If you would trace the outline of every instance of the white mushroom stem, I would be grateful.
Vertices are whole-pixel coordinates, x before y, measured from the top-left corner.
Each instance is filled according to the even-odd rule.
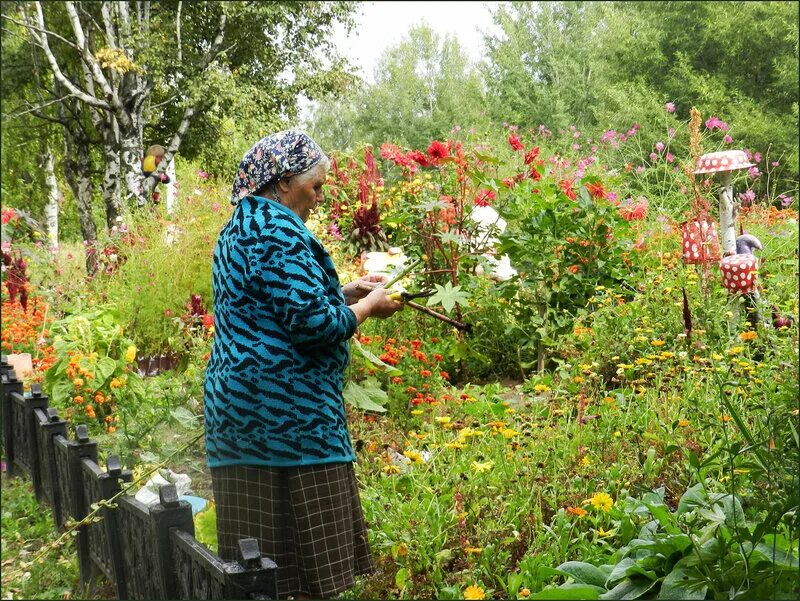
[[[723,254],[736,253],[736,230],[735,226],[736,212],[736,206],[733,197],[733,191],[730,171],[725,171],[720,173],[721,178],[720,201],[720,227],[721,231],[720,236]]]

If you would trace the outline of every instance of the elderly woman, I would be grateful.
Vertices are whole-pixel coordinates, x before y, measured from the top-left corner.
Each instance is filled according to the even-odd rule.
[[[349,342],[359,324],[369,317],[389,317],[403,305],[388,298],[380,277],[368,276],[342,287],[330,256],[303,223],[321,200],[329,160],[317,144],[303,132],[286,131],[269,135],[257,142],[243,157],[232,190],[233,214],[218,238],[212,266],[215,335],[205,381],[206,444],[216,506],[219,553],[224,560],[233,559],[239,538],[257,537],[263,553],[277,562],[279,597],[330,597],[354,585],[354,575],[371,572],[372,564],[353,466],[355,457],[348,430],[342,392],[344,372],[349,360]]]

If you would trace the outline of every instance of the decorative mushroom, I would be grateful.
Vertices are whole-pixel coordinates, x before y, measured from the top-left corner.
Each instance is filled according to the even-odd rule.
[[[723,251],[725,255],[735,252],[736,235],[735,224],[737,209],[733,196],[733,191],[731,183],[731,171],[752,167],[745,152],[740,150],[730,150],[705,154],[697,158],[695,174],[721,173],[720,206],[720,218],[721,240]]]
[[[715,224],[705,220],[686,221],[682,226],[683,252],[683,259],[686,264],[702,264],[719,259],[720,254],[718,237]]]
[[[761,318],[758,309],[759,294],[757,288],[758,260],[754,253],[756,249],[761,250],[763,246],[757,237],[748,234],[737,237],[735,243],[736,253],[725,256],[720,262],[723,286],[730,292],[744,295],[748,317],[753,325],[760,322]]]

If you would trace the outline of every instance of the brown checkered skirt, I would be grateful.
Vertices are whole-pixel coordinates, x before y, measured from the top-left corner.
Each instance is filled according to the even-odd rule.
[[[239,539],[251,537],[258,539],[262,554],[275,561],[278,567],[278,593],[280,598],[301,594],[315,598],[330,597],[354,586],[354,576],[371,572],[373,566],[352,462],[295,467],[233,466],[211,468],[212,483],[217,516],[218,554],[225,561],[236,559]]]

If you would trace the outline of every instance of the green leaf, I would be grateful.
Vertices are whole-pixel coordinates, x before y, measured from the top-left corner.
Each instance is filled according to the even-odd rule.
[[[186,407],[178,407],[170,411],[171,416],[183,427],[188,429],[196,426],[200,416],[195,414]]]
[[[56,406],[63,405],[68,403],[74,390],[74,386],[70,380],[65,378],[61,380],[56,381],[51,390],[52,405]]]
[[[563,585],[558,588],[547,588],[537,593],[531,594],[527,599],[552,600],[593,600],[599,598],[599,592],[598,588],[590,585],[581,584],[579,585]]]
[[[402,568],[395,574],[395,583],[396,587],[402,591],[408,581],[409,574],[407,568]]]
[[[789,570],[798,571],[798,558],[786,550],[759,542],[755,547],[754,556],[758,553],[765,560],[778,567]]]
[[[469,298],[465,292],[461,290],[460,286],[456,285],[455,288],[449,281],[443,286],[435,284],[436,291],[428,300],[427,304],[429,307],[441,303],[446,312],[450,312],[457,304],[467,307]]]
[[[348,382],[344,389],[344,399],[356,408],[361,410],[378,412],[383,413],[387,409],[382,405],[388,402],[388,396],[386,392],[380,388],[379,383],[373,378],[368,378],[362,385],[353,381]]]
[[[640,575],[652,580],[656,580],[657,576],[655,572],[651,570],[646,570],[637,564],[635,560],[629,557],[626,557],[615,566],[608,577],[607,582],[610,585],[617,581],[631,576]]]
[[[674,600],[700,600],[705,598],[707,589],[707,585],[693,586],[689,587],[690,577],[685,569],[679,568],[675,568],[664,579],[657,599]]]
[[[374,366],[392,376],[402,374],[402,371],[384,362],[377,356],[373,353],[365,348],[356,337],[352,337],[351,343],[359,353],[362,356]]]
[[[603,572],[597,567],[589,563],[576,561],[568,561],[558,566],[556,569],[572,577],[577,581],[581,583],[602,587],[604,588],[608,574]]]
[[[685,491],[680,500],[676,511],[676,515],[679,516],[698,507],[705,505],[707,497],[702,483],[698,483]],[[699,462],[697,466],[699,468]]]
[[[218,541],[217,540],[216,515],[216,509],[213,501],[209,501],[206,509],[198,513],[194,516],[195,534],[195,538],[201,543],[207,546],[215,553],[217,552]]]
[[[94,386],[98,389],[113,375],[117,367],[117,361],[109,357],[104,357],[96,363],[94,374],[95,378]]]
[[[625,579],[618,584],[612,589],[605,593],[599,596],[600,599],[624,600],[637,599],[643,595],[657,584],[658,580],[630,579]]]

